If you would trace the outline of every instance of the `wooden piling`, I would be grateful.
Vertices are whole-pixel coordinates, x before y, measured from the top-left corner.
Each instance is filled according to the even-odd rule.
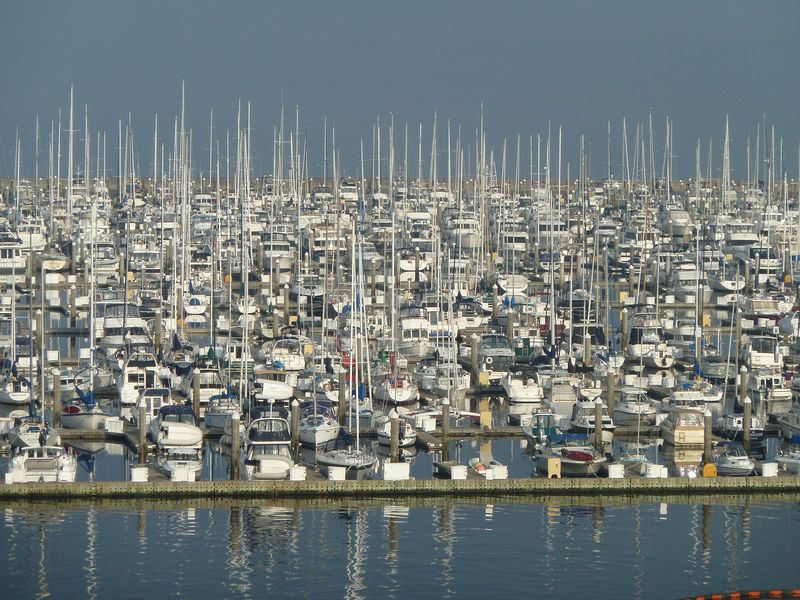
[[[623,308],[621,312],[621,340],[620,347],[623,353],[626,349],[627,345],[628,325],[628,308]]]
[[[299,460],[300,451],[299,430],[299,408],[300,404],[297,399],[293,399],[290,405],[290,415],[291,443],[293,455],[294,455],[296,460]]]
[[[57,368],[51,369],[51,375],[53,378],[53,425],[57,428],[61,426],[61,414],[62,410],[61,395],[61,371]]]
[[[713,463],[711,439],[712,437],[712,414],[710,410],[706,410],[704,413],[704,442],[703,465]]]
[[[338,375],[338,399],[339,399],[337,411],[337,417],[340,426],[344,426],[347,398],[346,375],[345,371],[341,370]]]
[[[450,423],[450,403],[448,399],[444,399],[441,404],[442,416],[442,460],[446,461],[449,460],[449,445]]]
[[[290,316],[289,293],[289,285],[285,284],[283,288],[283,302],[284,322],[286,325],[290,325]],[[299,295],[300,291],[298,287],[298,307],[299,305]]]
[[[603,405],[601,398],[597,398],[595,401],[595,422],[594,443],[596,448],[602,451],[603,447],[602,433],[603,431],[603,422],[602,417],[603,413],[602,409]]]
[[[138,407],[138,417],[139,449],[139,464],[145,464],[147,460],[147,453],[146,432],[147,428],[146,415],[146,404],[143,398],[139,400]]]
[[[389,413],[390,427],[390,458],[391,462],[399,462],[399,433],[400,429],[399,422],[399,416],[396,410],[392,409]]]
[[[240,417],[237,411],[230,417],[231,435],[231,445],[230,449],[231,455],[231,480],[239,480],[240,454],[241,443],[240,438]]]
[[[196,368],[192,377],[192,403],[193,409],[195,416],[199,421],[200,417],[200,376],[199,372]]]
[[[750,266],[749,261],[745,261],[744,266],[745,289],[745,293],[748,294],[752,292],[753,288],[751,277]]]
[[[744,398],[743,409],[743,445],[746,451],[749,455],[751,448],[752,411],[751,400],[749,396]]]
[[[748,394],[748,372],[747,368],[743,365],[740,369],[739,376],[739,404],[743,406]]]
[[[591,366],[591,337],[588,333],[583,335],[583,365],[587,368]]]
[[[118,275],[120,283],[124,283],[125,279],[127,275],[124,254],[120,253],[118,256]]]
[[[472,385],[477,385],[479,382],[478,361],[477,344],[478,338],[477,334],[473,333],[471,339],[471,371]]]
[[[70,328],[76,328],[77,312],[77,290],[75,284],[72,284],[68,290],[69,318],[70,322],[69,324]]]
[[[155,319],[156,323],[155,328],[154,343],[154,347],[157,357],[161,351],[162,347],[162,330],[163,332],[162,323],[162,312],[160,305],[156,313]]]
[[[629,264],[628,271],[628,296],[633,297],[635,293],[635,282],[636,284],[635,270],[633,266]]]

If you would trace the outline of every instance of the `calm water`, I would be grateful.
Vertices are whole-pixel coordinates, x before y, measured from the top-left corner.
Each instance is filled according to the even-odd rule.
[[[0,573],[5,598],[266,598],[494,598],[521,594],[533,598],[673,598],[690,593],[797,586],[800,581],[800,505],[791,499],[775,502],[743,501],[730,504],[624,504],[570,505],[567,498],[544,504],[497,501],[493,504],[444,501],[411,504],[271,505],[267,502],[235,504],[132,504],[74,505],[35,504],[3,506],[0,545],[4,550]]]

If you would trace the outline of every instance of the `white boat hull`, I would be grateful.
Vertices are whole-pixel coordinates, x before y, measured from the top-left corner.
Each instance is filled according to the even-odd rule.
[[[61,426],[68,429],[91,429],[95,430],[104,429],[107,420],[111,415],[101,412],[81,412],[79,413],[62,413],[61,418]]]
[[[175,448],[194,448],[199,449],[202,445],[203,434],[199,427],[186,423],[168,423],[162,423],[158,430],[154,440],[158,448],[162,451]]]
[[[336,425],[326,425],[319,427],[300,427],[299,436],[300,441],[303,445],[315,448],[324,446],[333,440],[338,436],[340,428],[338,424]]]

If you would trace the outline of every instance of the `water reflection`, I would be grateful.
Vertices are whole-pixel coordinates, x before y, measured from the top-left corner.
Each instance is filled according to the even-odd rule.
[[[87,532],[86,563],[84,569],[86,580],[86,597],[93,600],[97,597],[96,589],[97,587],[97,580],[96,563],[97,559],[96,552],[96,537],[97,533],[96,514],[97,510],[95,506],[91,506],[87,512]]]
[[[436,533],[433,539],[437,542],[436,553],[439,557],[438,568],[442,584],[441,594],[443,598],[448,598],[454,595],[455,578],[454,569],[456,537],[455,528],[455,517],[453,505],[448,504],[434,512],[434,525]]]
[[[0,537],[7,558],[0,566],[6,597],[39,599],[56,592],[63,597],[106,597],[136,588],[138,594],[209,596],[217,598],[314,595],[352,598],[393,597],[423,594],[442,597],[529,593],[535,584],[536,597],[574,597],[591,594],[612,597],[663,597],[755,587],[790,587],[797,571],[793,553],[774,550],[798,546],[800,530],[787,524],[800,522],[800,509],[795,502],[772,503],[702,500],[703,504],[671,504],[667,521],[659,504],[633,503],[623,497],[605,500],[560,498],[543,504],[506,500],[456,502],[432,499],[385,504],[351,502],[331,505],[288,503],[193,501],[191,507],[172,502],[69,505],[20,504],[6,507]],[[759,519],[759,536],[752,535],[752,519]]]

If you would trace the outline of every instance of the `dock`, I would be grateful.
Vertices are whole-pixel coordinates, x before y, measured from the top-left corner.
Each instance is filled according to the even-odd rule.
[[[195,498],[256,498],[276,500],[283,499],[372,499],[406,497],[482,497],[487,498],[513,496],[529,497],[550,496],[615,496],[640,497],[659,501],[666,497],[689,497],[698,495],[743,496],[754,494],[780,494],[800,492],[800,476],[789,475],[778,477],[667,478],[663,479],[629,478],[620,479],[594,478],[581,479],[511,478],[503,480],[470,479],[460,480],[440,479],[393,481],[373,480],[351,481],[308,480],[304,481],[228,481],[174,482],[165,479],[141,483],[119,482],[36,483],[0,486],[0,501],[60,499],[119,499],[154,498],[187,500]]]

